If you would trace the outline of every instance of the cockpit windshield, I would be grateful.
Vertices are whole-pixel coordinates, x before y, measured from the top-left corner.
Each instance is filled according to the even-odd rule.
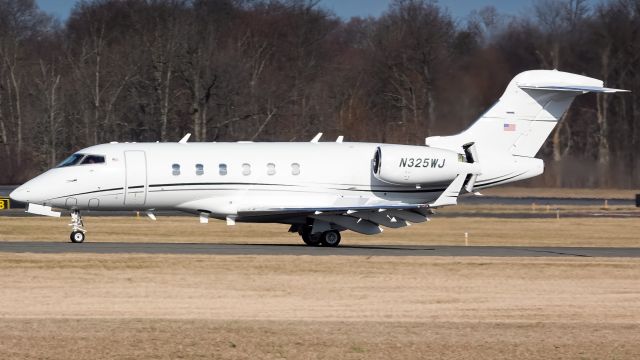
[[[105,157],[100,155],[88,155],[82,160],[81,164],[83,165],[88,164],[101,164],[105,162]]]
[[[89,155],[76,153],[72,155],[63,161],[57,166],[58,168],[78,165],[99,164],[105,164],[105,156],[99,155]]]
[[[73,154],[64,160],[57,166],[58,168],[71,166],[79,164],[79,163],[85,155],[83,154]]]

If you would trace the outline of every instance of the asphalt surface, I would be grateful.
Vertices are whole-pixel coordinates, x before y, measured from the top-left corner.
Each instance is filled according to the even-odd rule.
[[[497,257],[617,257],[640,258],[640,248],[546,247],[473,246],[429,246],[389,245],[373,246],[359,245],[355,246],[343,245],[336,248],[314,247],[303,245],[271,244],[213,244],[179,243],[115,243],[111,242],[95,243],[90,242],[79,244],[60,242],[0,242],[0,252],[11,253],[29,253],[52,254],[75,253],[110,254],[176,254],[199,255],[299,255],[322,256],[444,256],[465,257],[474,256]]]

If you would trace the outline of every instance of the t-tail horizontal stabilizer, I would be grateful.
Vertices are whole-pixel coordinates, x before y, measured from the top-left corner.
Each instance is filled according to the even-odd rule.
[[[576,96],[590,92],[609,94],[619,92],[627,92],[624,90],[604,87],[603,81],[585,76],[553,70],[529,70],[516,75],[508,85],[500,99],[466,130],[456,135],[446,136],[432,136],[425,140],[426,145],[456,151],[465,144],[473,142],[477,145],[477,151],[484,161],[494,161],[499,155],[534,158],[546,140],[567,111]],[[483,167],[485,177],[499,177],[501,171],[497,165]],[[536,171],[532,172],[530,177],[537,175]],[[527,177],[520,177],[516,180],[521,180]],[[489,173],[493,168],[495,173]]]
[[[610,88],[599,86],[588,86],[584,85],[576,86],[567,86],[552,84],[517,84],[522,89],[536,90],[557,91],[585,93],[591,92],[602,93],[631,92],[629,90]]]
[[[432,208],[457,204],[457,199],[461,192],[466,178],[468,174],[458,174],[456,177],[446,189],[434,202],[429,204],[429,207],[433,207]]]

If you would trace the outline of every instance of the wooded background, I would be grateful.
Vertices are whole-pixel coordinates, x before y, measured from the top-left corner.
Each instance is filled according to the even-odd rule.
[[[512,77],[522,71],[532,69],[558,69],[603,79],[607,86],[632,90],[630,94],[580,96],[539,153],[546,160],[547,172],[528,184],[548,186],[593,187],[640,187],[640,162],[637,155],[640,142],[640,0],[611,0],[592,6],[581,0],[533,0],[525,16],[510,17],[491,7],[479,9],[464,19],[455,19],[436,2],[423,0],[395,0],[380,17],[343,20],[311,0],[107,0],[79,1],[64,24],[38,9],[34,0],[0,0],[0,183],[20,183],[85,146],[112,141],[177,141],[187,132],[193,133],[192,141],[306,141],[321,130],[328,140],[344,134],[347,141],[362,141],[423,144],[425,136],[453,134],[465,128],[497,100]]]

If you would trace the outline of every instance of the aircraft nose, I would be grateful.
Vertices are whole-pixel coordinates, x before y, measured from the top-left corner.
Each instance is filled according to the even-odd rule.
[[[12,200],[19,202],[29,202],[30,189],[24,188],[24,186],[20,186],[10,193],[9,196]]]

